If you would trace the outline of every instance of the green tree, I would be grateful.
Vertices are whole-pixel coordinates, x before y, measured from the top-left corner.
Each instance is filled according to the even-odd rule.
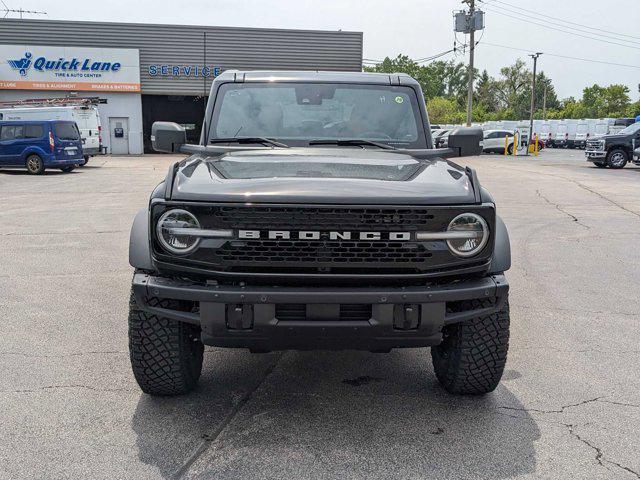
[[[619,117],[625,115],[630,105],[629,89],[626,85],[614,84],[604,87],[594,84],[593,86],[584,88],[582,101],[587,116],[596,118],[609,117]]]
[[[484,70],[480,75],[475,83],[474,104],[482,108],[483,111],[487,113],[500,111],[500,102],[498,96],[498,88],[497,81]],[[476,118],[475,113],[473,118]]]
[[[498,97],[502,103],[502,107],[511,109],[516,117],[523,118],[528,117],[530,108],[530,98],[532,74],[527,68],[524,60],[518,59],[512,66],[503,67],[500,71],[501,77],[498,83]]]
[[[460,108],[457,102],[453,99],[442,97],[436,97],[427,101],[426,107],[429,114],[430,122],[435,124],[440,123],[460,123],[463,121],[465,114]]]

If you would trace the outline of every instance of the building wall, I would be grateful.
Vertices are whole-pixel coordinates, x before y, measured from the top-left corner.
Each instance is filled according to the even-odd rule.
[[[176,66],[201,66],[205,64],[211,68],[230,69],[326,70],[331,71],[362,71],[362,32],[292,30],[202,26],[191,26],[64,21],[5,19],[0,22],[0,44],[53,45],[126,48],[139,48],[142,90],[144,94],[200,95],[208,91],[212,77],[194,76],[195,69],[190,70],[190,75],[150,75],[149,66],[169,66],[168,73]],[[205,58],[205,32],[206,36],[206,63]]]
[[[107,151],[111,153],[109,122],[109,117],[123,117],[128,118],[129,128],[129,154],[143,154],[143,129],[141,95],[136,93],[115,93],[99,92],[99,97],[107,100],[107,103],[98,105],[102,127],[102,136],[103,146],[107,146]],[[67,97],[69,92],[63,91],[50,91],[12,90],[1,90],[0,99],[4,101],[9,101],[29,99],[56,98],[62,98]]]

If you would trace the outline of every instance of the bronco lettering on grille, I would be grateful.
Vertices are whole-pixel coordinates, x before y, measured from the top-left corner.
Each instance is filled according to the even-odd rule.
[[[287,240],[293,239],[302,240],[318,240],[322,239],[335,240],[379,240],[402,241],[407,241],[411,240],[411,232],[371,232],[331,231],[322,232],[320,231],[305,231],[271,230],[265,231],[255,230],[238,230],[238,239],[256,239]]]

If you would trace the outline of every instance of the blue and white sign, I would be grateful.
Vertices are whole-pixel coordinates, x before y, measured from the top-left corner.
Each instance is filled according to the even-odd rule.
[[[117,90],[128,91],[140,91],[140,76],[139,53],[137,49],[126,49],[21,45],[0,45],[0,89],[84,90],[105,91]]]

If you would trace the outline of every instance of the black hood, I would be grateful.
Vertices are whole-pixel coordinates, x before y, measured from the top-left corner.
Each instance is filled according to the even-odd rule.
[[[606,141],[614,142],[627,140],[630,136],[628,135],[613,134],[610,134],[599,137],[596,138],[599,139],[603,139]]]
[[[195,155],[185,160],[176,174],[171,199],[190,201],[225,202],[346,204],[470,204],[475,202],[472,183],[463,169],[441,159],[419,161],[408,155],[377,150],[347,147],[349,148],[307,148],[243,150],[212,157]]]

